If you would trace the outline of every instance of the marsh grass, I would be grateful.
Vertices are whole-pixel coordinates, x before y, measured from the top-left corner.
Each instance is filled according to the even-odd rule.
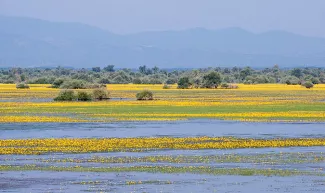
[[[184,155],[174,156],[167,156],[169,155],[135,157],[136,156],[114,157],[104,157],[96,156],[91,158],[81,159],[80,158],[76,159],[69,158],[63,159],[38,159],[38,161],[50,163],[64,163],[68,162],[77,163],[135,163],[177,163],[175,164],[184,163],[207,163],[205,164],[214,163],[253,163],[272,164],[270,165],[279,164],[293,164],[316,163],[325,163],[325,157],[323,153],[305,152],[300,152],[296,153],[279,153],[257,154],[246,155],[236,154],[213,155],[201,156],[188,156]]]
[[[46,171],[69,172],[137,172],[160,173],[191,173],[198,174],[221,175],[228,175],[251,176],[299,176],[303,175],[318,176],[325,176],[324,173],[317,172],[313,172],[294,170],[268,169],[260,169],[238,168],[222,168],[199,166],[186,166],[182,167],[166,166],[145,166],[123,167],[82,167],[78,166],[72,167],[64,167],[48,166],[44,167],[32,165],[15,166],[7,165],[0,165],[0,172],[11,171]]]

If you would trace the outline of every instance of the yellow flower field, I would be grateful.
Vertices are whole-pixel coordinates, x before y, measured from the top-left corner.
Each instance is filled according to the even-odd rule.
[[[99,122],[126,121],[170,121],[199,118],[208,118],[228,120],[249,121],[279,121],[298,122],[302,121],[311,122],[325,121],[325,84],[320,84],[311,89],[307,89],[299,85],[270,84],[252,85],[239,84],[239,89],[177,89],[177,85],[173,85],[168,89],[163,89],[163,85],[108,84],[107,87],[113,100],[94,102],[51,102],[51,98],[53,98],[59,93],[59,89],[47,88],[51,85],[30,85],[30,89],[16,89],[15,85],[11,84],[0,84],[0,122],[4,123],[15,122]],[[135,93],[145,89],[153,91],[155,100],[149,101],[135,101]],[[43,102],[41,99],[47,99]]]

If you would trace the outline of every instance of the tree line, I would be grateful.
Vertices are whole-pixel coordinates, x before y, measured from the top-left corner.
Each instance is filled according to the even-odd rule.
[[[161,69],[157,67],[150,68],[144,65],[135,70],[125,68],[116,70],[114,65],[109,65],[103,68],[95,67],[88,69],[74,69],[61,67],[53,68],[13,68],[0,70],[0,83],[31,84],[50,84],[56,88],[96,88],[106,84],[125,84],[129,83],[140,84],[174,84],[178,83],[179,88],[201,87],[206,88],[215,88],[219,86],[227,87],[234,83],[254,84],[273,83],[283,83],[292,85],[305,84],[306,82],[314,84],[325,83],[325,69],[319,68],[303,68],[281,69],[277,64],[270,68],[258,69],[254,69],[250,67],[241,67],[224,68],[218,67],[214,68],[186,69],[172,70]]]

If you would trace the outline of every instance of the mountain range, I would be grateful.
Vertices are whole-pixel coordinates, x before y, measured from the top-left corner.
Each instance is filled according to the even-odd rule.
[[[309,66],[325,67],[325,38],[304,36],[282,31],[272,31],[256,34],[240,28],[230,28],[218,30],[211,30],[199,28],[177,31],[152,31],[130,34],[115,34],[97,27],[79,23],[72,23],[54,22],[31,18],[0,16],[0,67],[10,67],[14,66],[25,67],[59,66],[89,67],[98,66],[102,67],[111,64],[120,67],[135,68],[140,65],[157,66],[164,68],[182,68],[242,66],[263,67],[268,67],[278,64],[282,67]]]

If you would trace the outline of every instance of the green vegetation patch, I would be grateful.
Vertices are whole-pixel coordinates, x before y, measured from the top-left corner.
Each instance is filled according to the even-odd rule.
[[[77,166],[73,167],[57,167],[53,166],[43,167],[32,165],[17,166],[7,165],[0,165],[0,171],[4,172],[5,171],[47,171],[70,172],[137,172],[160,173],[191,173],[198,174],[221,175],[229,175],[252,176],[298,176],[302,175],[321,176],[325,176],[325,173],[316,172],[312,172],[293,170],[267,169],[260,169],[238,168],[221,168],[201,166],[186,166],[182,167],[166,166],[145,166],[123,167],[81,167]]]

